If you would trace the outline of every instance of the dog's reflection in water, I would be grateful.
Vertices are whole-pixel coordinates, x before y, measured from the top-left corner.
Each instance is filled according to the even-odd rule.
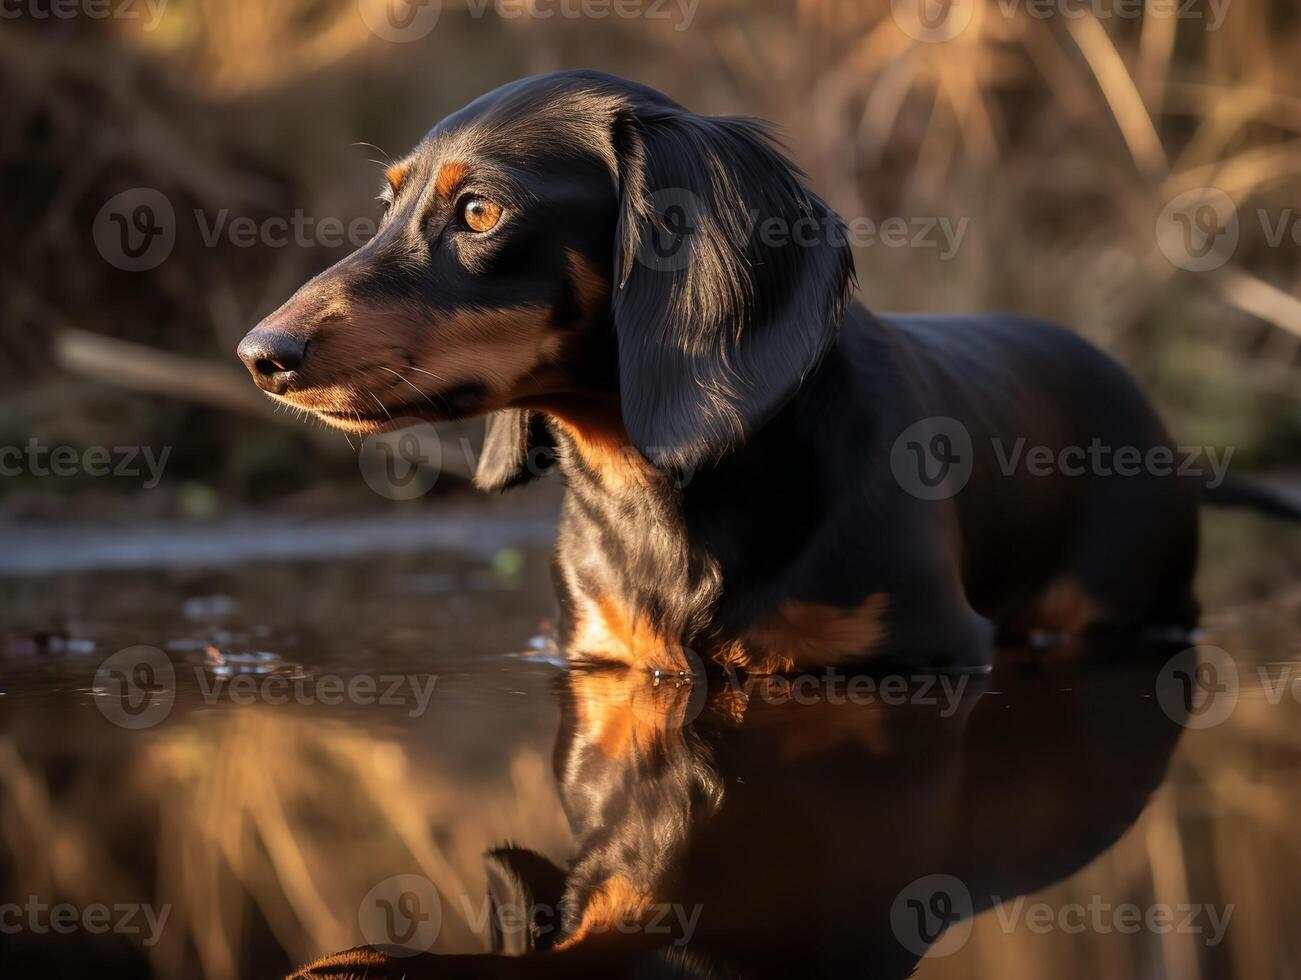
[[[932,942],[944,942],[995,900],[1033,892],[1074,872],[1116,840],[1135,820],[1161,779],[1182,728],[1152,694],[1160,667],[1173,651],[1125,651],[1123,670],[1087,661],[1057,683],[1002,667],[991,676],[759,678],[684,682],[626,669],[572,669],[559,684],[563,718],[554,760],[562,798],[575,835],[575,855],[567,871],[522,848],[504,847],[487,855],[494,954],[395,956],[364,946],[304,967],[295,977],[666,977],[907,976]]]

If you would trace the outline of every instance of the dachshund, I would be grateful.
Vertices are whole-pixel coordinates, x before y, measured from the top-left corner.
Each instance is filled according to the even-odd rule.
[[[1045,688],[1037,674],[1001,666],[991,675],[962,675],[951,699],[902,698],[888,703],[852,696],[845,677],[833,695],[805,702],[772,678],[746,688],[707,679],[703,697],[697,685],[640,685],[636,668],[616,666],[576,668],[559,678],[560,730],[554,758],[562,803],[575,833],[575,856],[566,871],[521,846],[502,846],[485,854],[492,953],[445,955],[361,947],[323,958],[290,978],[615,977],[663,978],[909,977],[933,943],[960,944],[965,926],[929,917],[938,896],[961,920],[1069,877],[1110,846],[1134,823],[1162,778],[1183,730],[1179,696],[1158,700],[1159,660],[1129,650],[1093,648],[1088,663],[1070,667],[1071,682]],[[1196,651],[1185,651],[1176,662],[1187,671],[1196,667]]]
[[[489,416],[475,483],[484,490],[508,489],[558,467],[566,483],[554,560],[563,649],[574,662],[618,663],[671,673],[732,666],[757,673],[814,670],[867,659],[960,671],[988,670],[996,638],[1191,629],[1199,614],[1191,588],[1198,548],[1198,483],[1156,467],[1078,466],[1094,448],[1173,460],[1174,446],[1146,397],[1119,365],[1069,330],[1015,315],[876,315],[851,299],[856,277],[844,221],[810,189],[761,121],[697,115],[644,85],[580,69],[526,78],[486,94],[440,122],[407,157],[386,169],[385,215],[372,240],[307,283],[244,338],[237,352],[267,395],[350,433],[379,433],[404,420]],[[1020,447],[1061,461],[1051,472],[1015,464]]]

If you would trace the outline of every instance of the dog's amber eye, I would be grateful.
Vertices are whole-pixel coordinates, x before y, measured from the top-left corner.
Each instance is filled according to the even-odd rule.
[[[478,232],[485,232],[490,230],[498,223],[503,209],[498,205],[485,199],[472,197],[467,199],[462,206],[462,217],[466,225],[472,230]]]

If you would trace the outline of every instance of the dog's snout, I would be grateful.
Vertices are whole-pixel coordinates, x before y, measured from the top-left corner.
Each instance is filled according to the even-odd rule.
[[[306,339],[281,330],[259,327],[250,332],[239,345],[237,354],[248,368],[256,384],[264,390],[277,394],[283,394],[292,387],[299,377],[306,355],[308,343]]]

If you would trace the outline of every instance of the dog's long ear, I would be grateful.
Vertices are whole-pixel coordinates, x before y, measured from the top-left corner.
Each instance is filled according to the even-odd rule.
[[[565,886],[565,874],[561,869],[533,851],[511,846],[490,850],[484,856],[491,912],[492,952],[516,955],[551,948],[557,939],[561,924],[560,906]]]
[[[692,467],[722,455],[769,419],[791,396],[834,341],[853,282],[853,262],[841,218],[801,183],[802,173],[776,149],[766,125],[752,119],[697,116],[678,107],[657,105],[627,112],[614,125],[614,152],[618,161],[621,202],[615,248],[616,287],[612,307],[619,352],[620,385],[624,421],[633,443],[652,461],[671,467]]]
[[[486,491],[500,491],[519,485],[541,475],[554,463],[555,447],[542,415],[522,409],[506,409],[495,412],[488,417],[481,454],[475,470],[474,483],[477,488]]]

